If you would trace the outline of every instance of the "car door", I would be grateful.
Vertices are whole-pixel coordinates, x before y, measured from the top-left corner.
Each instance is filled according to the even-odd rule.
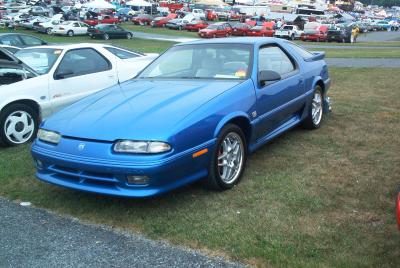
[[[94,48],[80,48],[78,49],[73,49],[66,52],[55,69],[53,74],[49,83],[50,98],[52,103],[53,112],[55,112],[63,107],[99,90],[112,86],[118,82],[118,78],[116,72],[116,63],[111,61]]]
[[[126,36],[126,33],[124,29],[117,25],[114,25],[114,27],[116,34],[117,37],[122,38]]]
[[[79,26],[79,34],[84,35],[88,34],[87,33],[88,27],[90,27],[86,24],[81,22],[79,24],[80,28]]]
[[[269,70],[277,72],[281,77],[279,81],[270,82],[265,85],[257,84],[257,113],[260,120],[257,129],[257,137],[260,138],[267,135],[291,120],[295,120],[305,103],[305,98],[301,98],[305,92],[304,83],[304,79],[301,77],[300,68],[295,59],[279,46],[275,44],[261,47],[258,52],[258,74],[262,71]]]

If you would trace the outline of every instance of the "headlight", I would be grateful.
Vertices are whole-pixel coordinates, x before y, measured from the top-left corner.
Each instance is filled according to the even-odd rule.
[[[51,143],[56,144],[58,144],[61,138],[61,135],[53,131],[49,131],[44,129],[39,129],[39,130],[37,134],[38,139],[42,141]]]
[[[168,144],[163,142],[153,141],[138,141],[122,140],[115,143],[114,147],[114,151],[120,153],[147,153],[149,154],[166,152],[170,150],[171,150],[171,146]]]

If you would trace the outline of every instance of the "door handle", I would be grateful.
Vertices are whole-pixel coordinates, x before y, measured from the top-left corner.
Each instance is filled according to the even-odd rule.
[[[299,84],[303,84],[303,79],[299,79],[298,82]]]

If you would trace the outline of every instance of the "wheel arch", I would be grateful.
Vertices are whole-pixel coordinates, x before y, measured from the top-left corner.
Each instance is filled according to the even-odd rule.
[[[34,109],[34,110],[37,114],[39,117],[40,120],[41,118],[41,110],[40,106],[35,100],[29,99],[19,99],[10,102],[3,106],[0,110],[0,114],[8,107],[15,104],[24,104]]]
[[[249,116],[245,113],[241,112],[237,112],[237,113],[232,114],[223,118],[218,124],[216,128],[214,133],[214,137],[217,137],[220,132],[225,125],[230,124],[234,124],[241,128],[245,136],[247,147],[250,142],[252,133],[252,126],[250,122]]]
[[[311,89],[314,90],[316,86],[317,86],[321,87],[323,95],[325,92],[325,84],[322,78],[318,76],[318,77],[315,78]]]

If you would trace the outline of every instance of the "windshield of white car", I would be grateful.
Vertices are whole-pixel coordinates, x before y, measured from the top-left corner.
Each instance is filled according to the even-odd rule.
[[[252,51],[252,46],[244,44],[201,44],[197,45],[186,45],[176,46],[170,49],[159,57],[141,72],[137,78],[166,79],[225,79],[234,80],[247,79],[251,73]]]
[[[60,55],[62,51],[61,49],[43,48],[31,48],[29,49],[23,49],[17,52],[15,56],[39,74],[45,74],[49,72]]]

